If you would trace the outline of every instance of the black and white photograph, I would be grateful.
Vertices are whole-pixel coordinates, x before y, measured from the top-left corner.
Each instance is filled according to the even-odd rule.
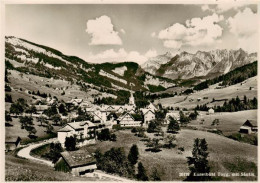
[[[257,67],[259,44],[259,0],[251,1],[236,0],[232,1],[217,0],[213,1],[130,1],[114,2],[109,0],[99,1],[39,1],[11,1],[1,1],[1,45],[3,96],[2,115],[5,123],[2,123],[1,132],[3,143],[2,155],[3,181],[70,181],[118,181],[122,182],[151,181],[247,181],[257,182],[258,178],[258,124],[257,120],[258,102]]]

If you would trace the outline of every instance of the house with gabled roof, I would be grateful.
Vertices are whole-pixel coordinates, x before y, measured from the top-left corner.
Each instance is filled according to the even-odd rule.
[[[149,122],[155,119],[155,112],[151,109],[143,108],[145,109],[141,109],[142,113],[144,117],[144,126],[148,126]]]
[[[257,120],[246,120],[245,124],[244,122],[243,124],[240,128],[239,132],[242,133],[250,134],[253,133],[257,133],[258,131],[258,127]]]
[[[159,109],[152,103],[151,103],[145,108],[152,110],[154,112]]]
[[[20,147],[21,138],[18,136],[14,136],[10,137],[7,137],[5,140],[5,151],[10,151],[15,150],[15,149]]]
[[[55,169],[58,170],[62,170],[65,168],[63,167],[56,166],[62,161],[64,162],[62,165],[68,167],[65,169],[69,169],[70,172],[75,176],[79,176],[87,174],[92,173],[97,169],[96,162],[96,158],[95,160],[94,155],[85,150],[80,150],[76,151],[66,151],[61,153],[61,157],[57,162],[55,166]]]
[[[124,112],[121,116],[119,116],[117,120],[121,127],[131,127],[140,126],[142,125],[142,121],[136,121],[132,115],[128,112]]]
[[[68,123],[60,129],[57,131],[58,137],[59,142],[61,143],[62,147],[65,147],[65,143],[66,137],[70,137],[71,136],[76,138],[76,139],[81,141],[81,144],[80,142],[79,146],[84,145],[89,143],[93,143],[95,140],[95,131],[96,125],[89,121],[82,121],[80,122],[74,122]]]

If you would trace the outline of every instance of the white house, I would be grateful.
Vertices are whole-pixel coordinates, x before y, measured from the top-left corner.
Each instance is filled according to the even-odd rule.
[[[210,108],[208,111],[208,114],[214,114],[214,109]]]
[[[62,147],[65,147],[65,143],[66,137],[74,136],[78,139],[81,139],[82,141],[82,145],[90,143],[93,143],[95,140],[95,129],[96,127],[92,122],[88,121],[84,121],[80,122],[74,122],[68,123],[63,127],[57,131],[58,137],[59,142],[61,143]]]
[[[150,121],[155,119],[155,112],[151,109],[142,109],[142,111],[144,118],[144,126],[148,126],[148,125]]]

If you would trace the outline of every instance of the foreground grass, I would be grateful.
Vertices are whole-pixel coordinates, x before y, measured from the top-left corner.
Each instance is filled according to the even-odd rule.
[[[24,159],[18,158],[11,155],[6,155],[5,158],[5,180],[8,181],[93,181],[97,180],[95,178],[91,178],[73,177],[71,174],[67,173],[60,172],[54,171],[54,168],[41,164]]]

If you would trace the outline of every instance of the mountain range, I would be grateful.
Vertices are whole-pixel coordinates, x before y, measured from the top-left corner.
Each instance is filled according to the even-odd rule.
[[[226,73],[244,65],[251,63],[257,60],[257,53],[248,53],[241,49],[236,50],[218,49],[211,51],[198,51],[194,54],[186,52],[182,52],[174,56],[168,53],[154,57],[150,59],[141,66],[145,71],[155,75],[164,77],[172,79],[189,79],[198,77],[202,78],[206,78],[215,77]]]

